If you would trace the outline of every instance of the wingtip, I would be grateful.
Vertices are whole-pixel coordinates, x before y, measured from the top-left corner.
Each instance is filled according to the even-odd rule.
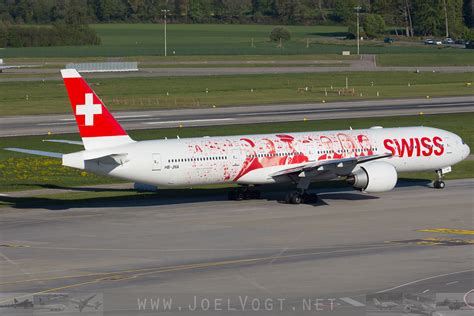
[[[62,77],[65,78],[80,78],[81,76],[76,69],[62,69],[61,72]]]

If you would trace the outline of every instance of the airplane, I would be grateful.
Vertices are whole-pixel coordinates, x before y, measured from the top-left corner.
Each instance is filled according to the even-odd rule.
[[[54,312],[65,311],[67,308],[67,306],[63,304],[46,304],[48,305],[43,305],[35,306],[34,309],[37,310],[44,310]]]
[[[3,63],[3,59],[0,59],[0,74],[1,72],[2,74],[3,70],[11,69],[26,68],[37,67],[41,65],[6,65]]]
[[[10,304],[0,305],[0,308],[25,308],[25,309],[34,307],[34,305],[32,301],[28,299],[26,299],[20,302],[15,297],[13,304]]]
[[[93,308],[97,310],[102,304],[102,303],[98,301],[94,303],[89,303],[93,298],[97,296],[97,294],[95,294],[83,299],[77,299],[79,300],[72,299],[69,301],[77,305],[76,308],[81,312],[87,307]]]
[[[441,302],[437,303],[437,306],[446,306],[451,310],[458,310],[468,306],[464,301],[455,300],[453,301],[447,298]]]
[[[399,306],[400,305],[394,302],[388,301],[390,302],[380,302],[377,298],[373,298],[373,302],[375,307],[376,307],[379,309],[390,309],[388,310],[395,308]]]
[[[413,299],[404,299],[403,304],[403,311],[406,313],[410,313],[426,315],[432,316],[436,314],[436,311],[435,304],[431,304],[423,302]]]
[[[241,186],[229,192],[229,200],[240,200],[259,197],[260,193],[255,187],[259,185],[278,183],[294,183],[297,189],[287,193],[286,203],[300,204],[318,197],[313,194],[306,193],[311,182],[344,179],[357,190],[369,193],[390,191],[396,186],[399,172],[420,171],[436,171],[437,179],[432,185],[440,190],[446,186],[441,178],[451,170],[451,166],[465,159],[470,154],[470,148],[458,135],[441,129],[420,126],[416,127],[386,128],[375,126],[368,129],[251,135],[134,141],[117,122],[101,100],[75,69],[63,69],[61,72],[82,141],[54,140],[53,141],[85,146],[83,151],[66,154],[19,148],[4,148],[8,150],[30,154],[61,158],[63,165],[99,174],[125,179],[136,183],[161,187],[193,186],[207,184],[237,184]]]

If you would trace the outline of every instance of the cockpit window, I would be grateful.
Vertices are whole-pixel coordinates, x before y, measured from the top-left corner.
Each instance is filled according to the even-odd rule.
[[[461,142],[464,146],[465,144],[465,143],[463,139],[461,137]]]

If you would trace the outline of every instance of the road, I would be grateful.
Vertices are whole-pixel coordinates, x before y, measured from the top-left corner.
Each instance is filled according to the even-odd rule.
[[[333,61],[329,60],[320,61],[316,60],[261,61],[210,61],[204,62],[200,61],[196,62],[155,62],[155,67],[146,67],[154,62],[144,62],[145,68],[139,67],[141,71],[135,72],[125,72],[91,73],[83,75],[86,78],[106,78],[139,77],[201,76],[220,75],[266,74],[305,73],[350,72],[374,72],[378,71],[385,72],[395,71],[406,72],[438,72],[451,73],[474,72],[474,66],[378,66],[374,55],[366,54],[359,59],[337,60]],[[59,68],[64,66],[58,65],[58,68],[42,68],[32,69],[24,68],[3,70],[5,74],[14,74],[16,77],[0,75],[0,82],[19,81],[31,81],[60,80]],[[264,67],[245,66],[248,64],[271,64]],[[181,67],[159,67],[159,64],[168,65],[174,64]],[[226,67],[221,65],[223,64],[231,64],[239,66],[237,67]],[[205,65],[205,67],[199,67],[199,65]],[[28,76],[33,73],[36,76]]]
[[[293,121],[385,116],[416,115],[421,112],[425,114],[472,112],[474,108],[474,102],[472,96],[464,97],[437,98],[431,99],[403,99],[360,101],[350,102],[315,103],[307,104],[286,104],[262,106],[252,106],[175,110],[141,111],[120,112],[114,113],[119,122],[127,129],[152,129],[182,126],[186,127],[195,126],[203,126]],[[29,116],[0,117],[0,137],[26,135],[39,135],[77,132],[77,128],[72,115],[39,115]]]
[[[210,192],[187,195],[184,189],[181,197],[173,198],[160,195],[145,200],[133,198],[111,201],[84,200],[60,207],[21,208],[16,206],[15,199],[9,198],[12,207],[0,209],[0,267],[1,305],[11,301],[13,297],[23,299],[30,293],[67,293],[72,297],[86,297],[97,293],[107,315],[141,315],[138,303],[147,299],[146,308],[150,311],[150,299],[172,299],[171,311],[176,314],[219,315],[225,314],[242,315],[244,310],[256,315],[286,315],[306,312],[311,315],[366,315],[366,293],[401,293],[430,295],[442,292],[463,294],[472,289],[474,279],[473,250],[473,179],[448,181],[445,190],[435,190],[422,183],[398,186],[393,192],[372,195],[342,190],[321,192],[321,202],[313,205],[289,205],[278,202],[284,192],[267,193],[262,200],[235,202],[225,200],[224,196]],[[166,308],[160,304],[159,311],[164,312]],[[270,299],[273,305],[264,305]],[[192,313],[195,302],[199,304]]]

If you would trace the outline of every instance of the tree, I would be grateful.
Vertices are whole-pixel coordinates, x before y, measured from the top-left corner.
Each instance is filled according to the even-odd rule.
[[[348,22],[354,19],[355,15],[355,11],[354,8],[359,4],[354,0],[335,0],[334,5],[333,16],[336,21],[343,22]]]
[[[0,22],[0,48],[3,48],[7,46],[8,31],[7,28],[6,24]]]
[[[346,36],[350,39],[356,39],[357,37],[357,23],[354,21],[352,21],[348,23],[348,36]],[[366,35],[363,29],[359,26],[359,36],[363,37],[367,36]]]
[[[97,3],[98,6],[96,15],[99,20],[107,22],[121,20],[125,20],[127,17],[127,7],[126,3],[122,0],[102,0]]]
[[[376,37],[381,34],[385,31],[385,22],[381,15],[375,14],[370,14],[366,15],[363,23],[363,27],[367,36],[372,38]]]
[[[275,14],[282,19],[281,20],[288,24],[294,24],[301,21],[302,16],[304,15],[303,12],[304,11],[300,1],[298,0],[277,0],[273,3],[276,10]]]
[[[190,19],[196,22],[206,22],[210,16],[210,0],[194,0],[189,2],[189,8],[188,15]]]
[[[463,16],[464,24],[469,28],[474,28],[473,8],[473,4],[472,0],[463,0]]]
[[[444,25],[443,20],[443,9],[440,0],[414,0],[413,3],[413,23],[415,31],[419,34],[424,35],[440,35]]]
[[[273,41],[287,41],[291,39],[291,34],[289,30],[283,27],[277,27],[273,28],[270,34],[270,40]]]

